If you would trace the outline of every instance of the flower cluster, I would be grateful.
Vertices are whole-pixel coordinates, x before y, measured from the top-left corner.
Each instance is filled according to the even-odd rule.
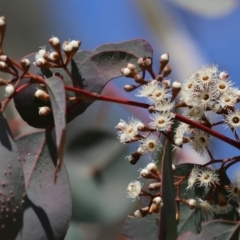
[[[219,71],[216,65],[208,65],[204,66],[193,73],[182,83],[176,81],[171,84],[166,77],[172,72],[168,64],[169,58],[168,54],[163,54],[160,58],[160,67],[157,75],[152,71],[152,58],[139,58],[138,65],[142,71],[142,75],[139,74],[135,65],[130,63],[125,68],[121,69],[122,74],[129,78],[133,78],[137,85],[129,84],[124,88],[128,93],[138,89],[136,96],[141,98],[145,98],[147,103],[149,103],[150,122],[147,124],[142,123],[141,120],[132,118],[127,122],[121,119],[116,128],[118,132],[118,137],[123,144],[127,143],[138,142],[139,146],[136,151],[127,157],[130,163],[135,164],[143,154],[155,152],[161,150],[162,146],[159,139],[161,134],[165,135],[173,143],[174,149],[180,150],[184,144],[189,144],[198,154],[202,156],[206,150],[212,161],[214,161],[210,146],[211,135],[200,128],[193,127],[192,125],[182,122],[174,129],[174,137],[171,136],[172,125],[176,115],[173,111],[178,108],[182,109],[182,115],[191,122],[197,123],[210,129],[216,125],[226,125],[232,130],[237,140],[238,140],[236,129],[240,127],[240,110],[236,109],[236,105],[240,100],[240,90],[234,87],[227,73]],[[195,165],[189,173],[185,176],[172,176],[178,180],[174,184],[179,187],[181,182],[187,180],[187,190],[191,190],[197,187],[205,188],[209,190],[208,196],[197,197],[196,199],[181,199],[179,195],[175,200],[186,204],[192,209],[199,208],[201,213],[206,219],[210,216],[227,214],[232,211],[233,207],[228,200],[240,201],[240,187],[239,180],[237,180],[229,186],[221,185],[220,176],[220,171],[210,169],[204,166],[200,166]],[[151,199],[150,205],[142,208],[133,213],[135,218],[143,217],[155,211],[150,210],[156,196],[161,197],[161,175],[155,164],[151,163],[145,168],[140,170],[140,177],[155,180],[147,186],[150,191],[159,191],[157,194],[153,195],[143,190],[140,182],[131,182],[127,189],[128,196],[135,198],[141,195]],[[209,112],[213,112],[221,118],[219,122],[213,124],[209,116]],[[132,193],[132,184],[137,183],[137,193]],[[145,80],[145,74],[147,72],[152,76],[152,80]],[[217,197],[213,199],[208,197],[213,195],[215,190]],[[226,196],[226,189],[230,194]],[[179,94],[179,100],[175,99]],[[175,172],[175,167],[171,170]]]
[[[143,183],[142,185],[140,181],[131,181],[128,185],[126,190],[127,196],[128,197],[134,199],[138,198],[140,196],[146,197],[151,200],[147,207],[144,207],[137,210],[133,213],[133,217],[136,218],[141,218],[149,214],[159,213],[163,204],[162,199],[159,192],[155,194],[152,194],[142,189]],[[148,189],[153,192],[154,191],[159,191],[159,190],[161,186],[160,177],[160,173],[155,163],[149,163],[145,168],[140,170],[140,177],[147,179],[152,179],[156,181],[154,182],[149,184]]]
[[[215,185],[215,182],[219,181],[218,174],[213,170],[209,168],[201,168],[201,170],[198,166],[194,166],[194,167],[190,173],[189,176],[188,181],[188,185],[186,189],[190,189],[197,185],[201,187],[209,187]]]
[[[236,109],[236,105],[240,99],[240,91],[238,88],[234,87],[232,82],[226,72],[222,72],[218,70],[217,66],[210,66],[206,65],[190,75],[184,82],[182,86],[182,89],[180,94],[181,98],[180,98],[182,106],[185,105],[187,108],[184,115],[196,121],[200,121],[206,118],[203,114],[207,111],[212,111],[221,116],[226,125],[227,126],[235,130],[240,127],[240,114],[238,109]]]

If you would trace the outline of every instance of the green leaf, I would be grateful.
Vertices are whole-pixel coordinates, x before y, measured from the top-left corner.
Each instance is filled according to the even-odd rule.
[[[1,114],[0,119],[0,183],[0,236],[1,240],[6,240],[15,239],[23,224],[23,214],[26,198],[24,179],[22,165],[19,157],[18,150],[16,144],[12,138],[11,133],[9,127],[5,119]]]
[[[163,152],[162,159],[162,166],[161,170],[162,182],[161,194],[162,194],[163,205],[161,209],[160,218],[160,227],[159,231],[160,237],[161,239],[174,240],[177,238],[177,232],[176,213],[175,192],[173,178],[172,164],[171,153],[171,146],[166,139],[164,150],[165,154]]]
[[[184,203],[180,203],[180,217],[179,222],[177,227],[178,229],[178,235],[180,235],[185,232],[190,230],[192,232],[197,233],[201,222],[197,221],[196,209],[192,209]],[[187,199],[194,199],[196,198],[194,189],[188,190],[186,190],[187,185],[188,187],[187,180],[186,180],[181,184],[180,189],[180,198]],[[176,166],[176,171],[175,169],[174,175],[179,176],[184,176],[188,174],[192,169],[194,165],[192,164],[184,164]]]
[[[137,219],[129,217],[128,217],[125,223],[124,222],[123,230],[122,234],[128,237],[132,240],[158,240],[158,222],[155,215],[148,215],[143,218]]]
[[[54,120],[57,150],[58,160],[56,168],[55,177],[55,182],[57,178],[57,175],[59,172],[61,168],[63,160],[64,149],[66,133],[66,122],[65,118],[66,110],[66,101],[64,84],[62,80],[58,77],[52,77],[45,80],[48,92],[49,96],[50,94],[51,105],[53,113]]]
[[[30,239],[39,240],[44,239],[59,240],[63,240],[68,229],[71,217],[72,209],[71,189],[70,188],[67,171],[64,164],[58,176],[58,181],[54,184],[54,178],[55,166],[57,162],[56,148],[54,142],[49,135],[46,141],[44,132],[40,132],[21,137],[17,141],[19,152],[22,160],[23,168],[27,186],[26,191],[27,192],[26,209],[24,212],[22,229],[16,240],[23,240]]]
[[[196,240],[210,240],[214,239],[221,240],[235,240],[239,239],[240,235],[239,234],[240,226],[239,222],[235,222],[223,220],[213,220],[202,224],[202,229],[201,233],[197,235],[193,233],[189,232],[184,233],[184,234],[179,237],[178,236],[178,240],[189,240],[187,239]]]

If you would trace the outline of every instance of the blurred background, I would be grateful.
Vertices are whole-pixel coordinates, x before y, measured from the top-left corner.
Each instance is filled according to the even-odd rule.
[[[240,33],[238,29],[240,21],[240,8],[237,0],[194,0],[171,0],[167,1],[151,0],[114,0],[68,0],[36,1],[26,0],[18,1],[10,0],[6,1],[0,0],[0,15],[6,16],[7,26],[7,33],[4,45],[4,53],[14,58],[18,59],[30,53],[38,51],[40,46],[48,45],[47,40],[54,35],[62,41],[75,39],[82,41],[81,49],[91,50],[102,44],[120,42],[136,38],[143,38],[150,42],[154,50],[154,67],[158,70],[158,60],[160,55],[166,52],[170,54],[170,65],[172,69],[170,80],[183,81],[189,74],[205,64],[217,64],[221,70],[227,71],[235,85],[239,87],[240,83],[238,72],[240,60]],[[147,156],[134,166],[129,164],[125,157],[135,151],[136,145],[124,145],[119,143],[115,128],[120,119],[126,120],[132,116],[140,119],[147,124],[149,120],[148,112],[141,109],[103,102],[94,102],[83,115],[78,117],[68,125],[65,161],[69,174],[73,195],[73,218],[65,240],[123,240],[128,238],[121,235],[121,229],[127,215],[132,213],[136,209],[138,203],[126,198],[125,190],[129,182],[136,179],[139,174],[137,170],[146,166],[148,162],[154,160],[154,156]],[[125,84],[130,83],[129,79],[119,78],[109,83],[102,94],[127,98],[137,100],[133,93],[127,94],[122,90]],[[14,134],[18,135],[36,130],[29,127],[20,119],[13,107],[9,106],[6,112]],[[219,159],[238,155],[237,150],[219,141],[213,140],[212,145],[214,158]],[[208,161],[208,156],[201,158],[190,149],[186,147],[174,160],[177,165],[187,158],[199,164]],[[237,173],[237,167],[228,171],[231,180]],[[232,138],[232,134],[227,129],[215,128]]]

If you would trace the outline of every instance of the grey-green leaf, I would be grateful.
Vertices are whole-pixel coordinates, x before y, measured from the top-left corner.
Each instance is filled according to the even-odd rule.
[[[55,77],[48,78],[45,80],[47,89],[50,96],[52,110],[54,119],[55,127],[56,142],[57,148],[58,161],[57,163],[55,175],[55,180],[56,180],[58,172],[60,171],[63,160],[64,148],[66,133],[66,122],[65,118],[66,108],[66,101],[64,83],[59,77],[53,76]]]
[[[235,222],[223,220],[213,220],[202,224],[202,229],[201,233],[197,235],[189,231],[178,237],[178,240],[189,240],[187,239],[196,240],[211,240],[215,239],[220,240],[238,240],[240,237],[239,233],[240,227],[240,226],[239,222]]]
[[[68,175],[65,166],[63,165],[58,177],[58,181],[54,184],[54,178],[55,166],[57,162],[56,147],[49,135],[45,145],[45,132],[40,132],[24,136],[17,140],[17,143],[20,155],[23,162],[24,175],[27,180],[27,192],[26,209],[24,213],[23,222],[24,222],[23,227],[16,240],[24,240],[28,239],[41,240],[63,240],[68,229],[71,217],[72,209],[71,189],[69,184]]]
[[[6,240],[15,239],[21,228],[23,224],[23,214],[26,198],[24,179],[22,165],[19,157],[18,150],[16,144],[12,138],[11,133],[9,127],[5,119],[1,114],[0,119],[0,240]]]

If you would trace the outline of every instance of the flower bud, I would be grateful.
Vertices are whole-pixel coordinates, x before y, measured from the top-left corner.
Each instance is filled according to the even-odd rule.
[[[136,89],[136,86],[128,84],[124,86],[124,90],[127,92],[130,92]]]
[[[35,92],[35,97],[41,100],[47,101],[50,100],[50,96],[44,91],[39,89]]]
[[[228,73],[226,72],[220,72],[219,77],[221,80],[224,80],[228,78]]]
[[[62,46],[63,51],[66,52],[71,52],[73,49],[73,47],[69,41],[65,41]]]
[[[54,47],[58,46],[59,44],[60,46],[60,41],[57,37],[53,37],[49,39],[48,42]]]
[[[46,116],[50,114],[52,110],[51,109],[50,107],[46,106],[42,107],[40,107],[39,110],[39,115],[44,116]]]
[[[155,179],[156,177],[153,173],[148,170],[148,169],[145,168],[140,171],[140,176],[147,179]]]
[[[187,199],[186,202],[190,208],[191,209],[197,208],[196,207],[196,200],[194,199]]]
[[[177,81],[174,81],[172,84],[172,96],[171,101],[173,101],[181,90],[181,83]]]
[[[128,77],[132,78],[133,76],[132,71],[128,68],[123,68],[119,71],[126,77]]]
[[[149,163],[146,167],[146,169],[154,174],[157,174],[158,176],[159,172],[158,169],[155,163]]]
[[[155,197],[153,200],[153,203],[157,204],[162,206],[163,204],[162,199],[159,195],[159,197]]]
[[[58,53],[56,52],[51,52],[48,57],[50,58],[48,59],[54,62],[60,59],[60,57]]]
[[[69,43],[73,46],[71,47],[78,49],[80,47],[81,43],[82,42],[75,40],[73,40]]]
[[[15,88],[12,84],[8,84],[5,88],[5,92],[7,96],[8,96],[13,94],[15,90]]]
[[[161,186],[161,183],[159,182],[153,182],[155,183],[150,183],[148,187],[149,190],[152,191],[160,190]]]
[[[20,62],[21,65],[23,70],[25,73],[29,70],[30,66],[30,62],[29,59],[22,59]]]
[[[134,64],[128,63],[127,66],[127,68],[131,70],[131,71],[135,71],[136,70],[136,66]]]
[[[168,66],[166,66],[163,70],[163,78],[168,76],[168,74],[169,76],[171,72],[171,68]]]
[[[144,217],[148,214],[149,208],[150,207],[146,207],[139,209],[134,212],[133,214],[135,218],[140,218]]]
[[[169,61],[169,54],[167,53],[163,54],[160,56],[160,63],[166,63],[166,65]]]
[[[171,80],[163,80],[162,83],[162,85],[166,87],[166,88],[170,88],[170,84],[171,86],[170,81]]]
[[[47,64],[46,60],[42,57],[38,57],[40,58],[37,58],[35,63],[37,67],[41,67],[40,68],[45,66]]]
[[[134,153],[126,157],[129,161],[130,163],[134,165],[135,164],[136,164],[142,155],[142,154],[138,152],[134,152]]]
[[[0,78],[0,86],[5,86],[9,84],[9,82],[7,80]]]
[[[0,62],[0,69],[3,69],[7,68],[7,64],[5,62],[1,61]]]
[[[134,77],[135,82],[141,84],[145,83],[143,80],[142,76],[138,75],[140,74],[135,74]]]
[[[156,79],[158,82],[162,82],[163,80],[163,76],[162,75],[158,75],[157,74]]]
[[[6,26],[5,17],[3,16],[1,17],[0,18],[0,28],[1,40],[2,42],[5,34]]]
[[[7,56],[5,55],[0,55],[0,61],[5,62],[7,61]]]
[[[6,17],[2,16],[0,18],[0,28],[6,26],[5,18]]]
[[[162,55],[161,55],[159,60],[160,64],[160,65],[159,69],[158,74],[161,74],[164,68],[165,68],[169,61],[169,55],[170,54],[166,53]]]
[[[22,67],[26,67],[25,68],[30,66],[30,62],[29,59],[22,59],[20,62]]]

